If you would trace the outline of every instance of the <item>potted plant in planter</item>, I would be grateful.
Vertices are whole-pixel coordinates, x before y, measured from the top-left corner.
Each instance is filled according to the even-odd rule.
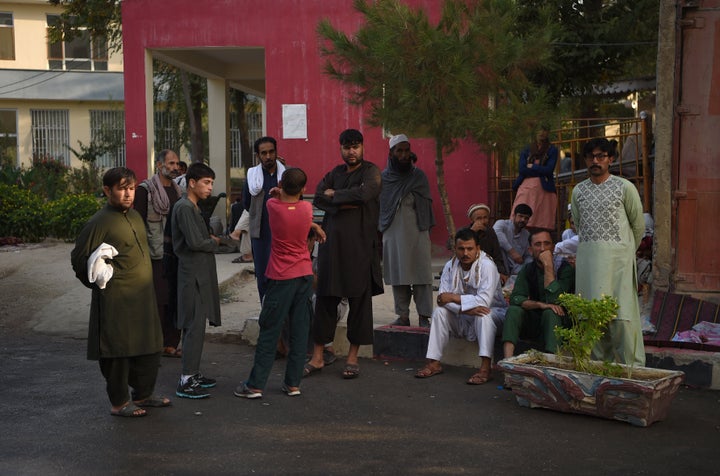
[[[555,328],[556,334],[562,342],[559,355],[549,354],[533,351],[500,361],[505,375],[505,385],[512,389],[521,406],[546,408],[566,412],[578,413],[625,421],[637,426],[647,426],[666,417],[669,406],[685,376],[682,372],[595,361],[590,360],[591,350],[602,336],[609,323],[616,315],[618,304],[614,298],[604,295],[602,299],[587,300],[578,295],[562,294],[558,301],[567,311],[574,324],[569,329]]]

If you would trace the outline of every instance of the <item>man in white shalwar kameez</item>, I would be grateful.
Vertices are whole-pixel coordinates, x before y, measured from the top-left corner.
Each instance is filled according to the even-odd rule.
[[[427,378],[443,372],[440,362],[445,347],[451,335],[478,342],[481,364],[479,370],[467,380],[468,384],[479,385],[491,380],[490,371],[496,333],[502,329],[507,304],[503,298],[500,284],[500,277],[494,262],[480,248],[477,235],[471,229],[461,229],[455,236],[455,257],[447,262],[442,273],[437,300],[438,307],[433,311],[427,354],[428,363],[414,375],[418,378]]]
[[[619,306],[617,317],[611,322],[606,333],[593,350],[592,357],[597,360],[610,361],[642,366],[646,363],[637,295],[636,251],[641,241],[645,228],[642,204],[636,187],[627,180],[610,174],[609,169],[615,155],[615,146],[605,138],[594,138],[586,144],[583,151],[590,177],[575,187],[572,196],[572,212],[579,235],[576,263],[576,292],[586,299],[600,298],[604,295],[611,295],[617,299]]]

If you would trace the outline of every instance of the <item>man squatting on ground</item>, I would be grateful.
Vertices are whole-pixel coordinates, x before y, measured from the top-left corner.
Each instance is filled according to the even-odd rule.
[[[636,187],[626,179],[610,174],[609,168],[615,156],[615,147],[606,138],[595,138],[585,144],[583,151],[590,177],[577,185],[573,190],[571,202],[572,211],[579,237],[577,256],[576,291],[587,299],[600,299],[603,294],[615,297],[619,305],[617,316],[610,323],[607,331],[592,351],[592,357],[597,360],[611,361],[640,366],[645,366],[645,354],[637,292],[637,277],[636,252],[641,242],[645,229],[642,204]]]
[[[260,301],[262,303],[266,290],[267,280],[265,273],[270,257],[271,239],[271,233],[267,211],[266,202],[270,198],[269,191],[277,186],[282,177],[285,167],[283,163],[277,160],[277,141],[271,137],[261,137],[254,142],[254,151],[260,163],[247,171],[247,179],[243,187],[243,204],[249,215],[249,227],[256,280]]]
[[[511,219],[497,220],[493,227],[501,247],[506,271],[512,275],[518,274],[522,265],[528,262],[532,259],[529,249],[529,231],[525,228],[533,212],[530,206],[521,203],[516,206]]]
[[[272,234],[271,254],[266,273],[268,279],[266,292],[259,318],[260,333],[258,338],[253,366],[248,380],[237,387],[234,394],[239,397],[252,399],[261,398],[275,359],[276,345],[285,321],[289,320],[289,349],[285,374],[281,389],[289,396],[301,395],[299,386],[303,375],[310,321],[312,315],[311,300],[313,289],[312,265],[308,248],[308,232],[312,228],[318,241],[322,243],[326,236],[320,226],[314,223],[312,206],[308,201],[301,201],[307,179],[306,175],[300,168],[287,168],[278,187],[269,191],[271,197],[267,202],[267,211]]]
[[[170,399],[155,396],[154,392],[162,347],[161,331],[152,278],[153,274],[147,238],[141,216],[132,207],[135,194],[136,176],[132,170],[122,167],[109,169],[103,176],[103,190],[108,203],[90,219],[81,231],[71,254],[71,263],[78,279],[92,291],[88,336],[87,356],[89,360],[99,360],[100,369],[106,381],[106,390],[111,403],[111,415],[127,417],[141,417],[146,415],[145,407],[162,407],[170,405]],[[132,394],[128,393],[128,387],[132,387]]]
[[[204,342],[206,319],[212,326],[219,326],[221,322],[220,306],[216,265],[214,253],[218,247],[220,239],[210,233],[197,205],[199,200],[207,199],[212,193],[215,175],[214,170],[202,163],[194,163],[189,166],[187,173],[187,193],[174,205],[171,220],[173,250],[178,259],[178,325],[182,330],[182,372],[176,392],[178,397],[197,399],[211,396],[206,389],[216,386],[215,379],[205,377],[199,372]]]
[[[359,346],[373,344],[373,321],[372,296],[383,292],[377,234],[379,211],[379,197],[381,190],[381,173],[377,166],[363,160],[363,135],[353,128],[341,132],[339,139],[344,164],[336,167],[326,174],[317,186],[314,201],[315,206],[325,211],[322,227],[327,235],[327,241],[319,246],[315,318],[313,320],[313,335],[314,345],[312,359],[305,365],[304,376],[310,375],[324,366],[323,357],[324,344],[333,341],[337,322],[338,305],[343,297],[348,297],[349,311],[347,319],[347,335],[350,345],[343,377],[349,379],[359,377],[358,354]]]
[[[433,313],[427,352],[428,363],[414,375],[418,378],[427,378],[443,372],[440,360],[451,335],[465,338],[469,341],[477,340],[481,359],[481,365],[478,371],[467,380],[468,384],[479,385],[491,380],[491,361],[493,354],[496,332],[502,328],[507,304],[503,298],[499,274],[493,260],[480,249],[478,235],[467,227],[457,232],[455,238],[455,257],[446,263],[441,276],[436,308]]]
[[[180,332],[176,325],[176,305],[168,300],[177,293],[170,291],[170,286],[176,286],[176,282],[169,282],[167,272],[163,267],[164,249],[164,230],[172,207],[180,197],[182,192],[175,180],[179,173],[179,160],[177,155],[171,150],[166,149],[159,152],[156,159],[156,167],[157,173],[149,179],[142,182],[136,189],[134,207],[141,215],[145,223],[150,250],[153,272],[153,279],[163,335],[163,355],[170,357],[181,357],[181,351],[178,347],[180,340]]]
[[[398,317],[391,325],[410,326],[409,312],[410,300],[414,297],[420,327],[429,327],[433,303],[431,248],[429,230],[435,223],[432,207],[432,201],[428,180],[424,172],[415,166],[411,158],[411,147],[407,136],[401,134],[389,138],[390,152],[387,168],[382,172],[382,191],[380,197],[380,207],[379,230],[383,235],[383,268],[385,284],[392,285],[395,312]]]
[[[518,273],[510,299],[510,305],[506,314],[502,336],[504,358],[513,357],[515,348],[520,337],[541,338],[544,350],[549,353],[556,353],[558,349],[558,341],[554,331],[555,326],[566,327],[570,326],[571,322],[564,309],[556,302],[561,293],[574,293],[575,268],[565,260],[558,262],[556,268],[552,251],[553,247],[552,238],[546,230],[532,233],[530,240],[533,261],[525,264]]]

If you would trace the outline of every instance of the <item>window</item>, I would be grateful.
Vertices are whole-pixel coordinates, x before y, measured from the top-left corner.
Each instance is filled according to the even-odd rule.
[[[105,39],[101,38],[92,38],[88,32],[84,32],[79,36],[67,41],[48,43],[48,60],[50,69],[71,70],[80,70],[107,71],[108,67],[108,58],[107,43]],[[48,28],[56,25],[60,23],[60,15],[47,15],[47,22]]]
[[[237,117],[237,112],[231,112],[230,117],[230,130],[231,168],[242,168],[240,140],[240,132]],[[262,112],[246,112],[246,118],[248,129],[248,139],[251,150],[255,141],[262,136]]]
[[[177,131],[180,129],[178,114],[172,111],[162,110],[155,110],[154,115],[155,143],[157,150],[170,149],[179,152],[178,135]]]
[[[4,165],[15,166],[18,164],[17,159],[17,114],[16,110],[0,109],[0,166],[6,166]]]
[[[14,41],[14,25],[12,13],[4,12],[0,12],[0,60],[15,60]]]
[[[96,159],[96,166],[103,168],[108,168],[121,166],[125,166],[125,153],[124,136],[125,132],[124,123],[124,111],[108,110],[90,110],[91,144],[108,149],[105,153]]]
[[[69,110],[31,110],[32,152],[34,158],[51,158],[60,161],[69,166],[70,165],[68,143],[69,145]]]

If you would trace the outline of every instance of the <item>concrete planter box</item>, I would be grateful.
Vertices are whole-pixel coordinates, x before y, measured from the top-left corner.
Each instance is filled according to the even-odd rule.
[[[546,408],[562,412],[577,413],[624,421],[636,426],[650,426],[653,422],[665,419],[671,402],[685,378],[684,372],[643,367],[632,368],[632,378],[606,377],[573,370],[570,358],[551,354],[539,354],[546,362],[537,363],[537,356],[525,354],[503,360],[498,363],[505,375],[505,385],[511,387],[520,406]]]

